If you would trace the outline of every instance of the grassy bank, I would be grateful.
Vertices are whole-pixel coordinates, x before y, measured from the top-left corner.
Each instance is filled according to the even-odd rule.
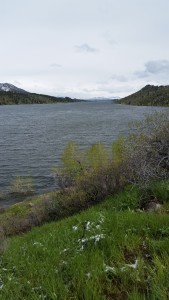
[[[108,199],[102,203],[91,208],[84,212],[57,222],[53,222],[38,228],[34,228],[31,232],[17,237],[10,238],[7,242],[4,254],[1,258],[0,285],[0,299],[6,300],[21,299],[124,299],[168,299],[169,287],[169,261],[168,257],[169,253],[169,219],[167,213],[167,203],[166,208],[163,212],[154,214],[131,210],[133,203],[138,201],[137,194],[134,190],[129,190]]]

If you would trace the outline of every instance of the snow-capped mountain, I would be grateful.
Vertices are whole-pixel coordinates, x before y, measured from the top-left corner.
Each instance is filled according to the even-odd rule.
[[[109,98],[105,97],[93,97],[95,98],[86,99],[89,101],[93,101],[102,102],[107,101],[111,101],[119,99],[119,97],[113,97]]]
[[[28,92],[13,85],[8,83],[0,83],[0,92],[8,92],[17,93],[24,94],[28,94]]]

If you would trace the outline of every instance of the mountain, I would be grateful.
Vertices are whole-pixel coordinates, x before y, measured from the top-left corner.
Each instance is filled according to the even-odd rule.
[[[28,92],[13,85],[8,83],[0,83],[0,105],[4,105],[21,104],[36,104],[55,103],[62,103],[73,102],[77,102],[81,101],[81,100],[69,98],[70,97],[56,97],[47,95],[32,93]]]
[[[146,106],[169,106],[169,85],[163,86],[146,85],[146,86],[137,92],[132,94],[117,101],[115,102],[117,103],[133,105]]]
[[[8,83],[0,83],[0,92],[10,92],[22,94],[27,94],[30,93],[13,85]]]
[[[113,97],[109,98],[105,97],[93,97],[95,98],[86,99],[89,101],[103,102],[112,101],[119,99],[119,97]]]

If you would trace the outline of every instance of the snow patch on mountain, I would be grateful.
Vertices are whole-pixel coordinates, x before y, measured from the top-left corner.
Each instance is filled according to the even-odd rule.
[[[10,92],[14,93],[27,94],[28,92],[13,85],[8,83],[0,83],[0,92]]]

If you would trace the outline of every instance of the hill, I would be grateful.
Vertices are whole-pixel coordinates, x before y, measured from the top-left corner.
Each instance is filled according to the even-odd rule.
[[[169,85],[165,86],[157,86],[151,85],[147,85],[139,91],[121,99],[116,102],[117,103],[133,105],[148,106],[169,106]]]
[[[73,99],[72,99],[68,97],[63,98],[61,97],[57,97],[45,95],[38,94],[32,93],[25,94],[21,94],[13,92],[0,92],[0,105],[4,105],[21,104],[37,104],[58,103],[77,102],[81,100]]]
[[[9,83],[0,83],[0,92],[11,92],[16,93],[14,92],[23,94],[27,94],[30,93],[13,85]]]
[[[56,97],[47,95],[32,93],[26,91],[18,88],[16,86],[6,83],[4,84],[0,83],[0,105],[4,105],[21,104],[36,104],[59,103],[76,102],[81,100],[74,99],[67,97]]]

